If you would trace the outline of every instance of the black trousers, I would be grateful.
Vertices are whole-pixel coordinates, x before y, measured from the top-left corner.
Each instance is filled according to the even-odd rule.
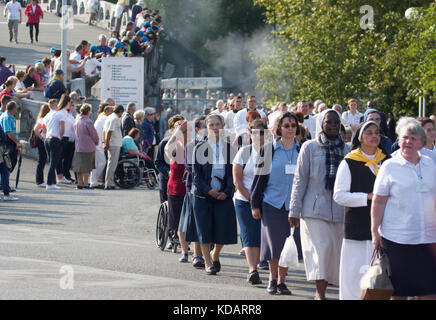
[[[65,178],[70,179],[71,179],[70,169],[72,168],[72,164],[75,150],[75,143],[68,140],[68,137],[63,137],[62,141],[61,142],[62,146],[62,150],[60,159],[58,165],[56,169],[57,174],[62,174]]]
[[[44,168],[47,161],[47,154],[44,143],[41,139],[37,139],[38,158],[36,170],[36,185],[44,183]]]
[[[39,23],[28,23],[30,34],[30,38],[33,42],[33,30],[35,27],[35,40],[38,41],[39,31]]]
[[[61,140],[57,138],[51,137],[46,140],[45,143],[46,150],[50,160],[50,165],[48,173],[47,181],[47,185],[55,185],[56,183],[56,167],[57,167],[61,157],[62,145],[62,144]]]

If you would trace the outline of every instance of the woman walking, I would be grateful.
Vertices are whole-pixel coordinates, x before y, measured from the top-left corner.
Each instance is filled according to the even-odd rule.
[[[400,118],[396,129],[399,139],[400,152],[385,162],[380,169],[375,182],[374,193],[371,210],[371,225],[372,243],[376,249],[381,249],[387,256],[389,263],[389,274],[394,290],[393,299],[404,299],[413,295],[422,298],[436,300],[436,194],[436,166],[429,157],[422,155],[419,151],[426,143],[426,134],[419,121],[412,118]]]
[[[371,219],[370,212],[373,195],[373,188],[380,166],[388,157],[378,146],[380,142],[380,134],[378,124],[372,121],[368,121],[359,125],[353,140],[353,149],[344,159],[339,166],[334,189],[334,200],[340,205],[345,206],[344,231],[344,238],[342,243],[340,267],[339,299],[344,300],[360,300],[360,280],[363,274],[362,270],[369,265],[373,251],[371,240]]]
[[[343,235],[344,208],[333,201],[333,189],[338,167],[343,158],[351,149],[342,139],[340,135],[340,115],[336,110],[328,109],[320,114],[318,123],[322,127],[317,130],[318,134],[316,139],[307,141],[303,144],[299,155],[292,192],[290,211],[289,215],[291,226],[295,227],[301,224],[300,229],[302,248],[307,280],[316,282],[315,300],[324,300],[328,282],[339,285],[339,275],[340,253]]]
[[[237,231],[235,211],[233,202],[231,197],[233,189],[232,164],[232,148],[229,141],[222,139],[221,132],[224,127],[224,120],[222,116],[215,114],[210,114],[206,120],[206,124],[208,135],[206,139],[198,144],[194,149],[193,184],[194,195],[193,204],[195,220],[198,237],[205,262],[205,270],[208,275],[215,275],[220,272],[221,266],[219,258],[220,253],[224,245],[233,244],[237,244]],[[215,244],[213,251],[211,252],[211,243]]]
[[[76,138],[74,162],[74,170],[77,174],[78,178],[78,184],[77,189],[86,189],[90,190],[92,189],[89,184],[89,177],[92,170],[95,169],[95,153],[96,147],[99,143],[99,137],[93,123],[89,117],[92,109],[91,105],[87,104],[83,104],[80,109],[80,113],[77,118],[74,124],[74,130]]]
[[[36,185],[39,187],[46,187],[46,184],[44,182],[44,177],[43,173],[45,165],[47,161],[47,153],[45,148],[44,143],[46,139],[46,126],[43,124],[44,118],[50,111],[50,108],[48,104],[43,104],[40,109],[40,111],[37,117],[35,125],[33,129],[36,137],[36,143],[38,151],[38,158],[36,170]]]
[[[37,0],[33,0],[26,6],[25,13],[26,17],[27,15],[27,22],[26,26],[28,26],[29,27],[31,43],[33,43],[33,30],[35,27],[35,39],[37,43],[38,41],[39,31],[39,27],[40,19],[44,19],[43,11],[39,5]]]
[[[279,266],[279,259],[287,237],[289,237],[291,229],[288,220],[289,204],[300,145],[295,138],[299,135],[298,119],[293,113],[287,112],[279,116],[274,124],[273,133],[276,138],[272,143],[265,144],[260,150],[256,165],[255,177],[252,185],[251,202],[253,219],[261,219],[261,241],[260,260],[268,261],[270,274],[267,290],[269,294],[291,295],[291,291],[287,287],[285,283],[287,268]]]
[[[236,213],[239,224],[240,231],[243,249],[246,257],[249,269],[247,277],[247,281],[253,285],[261,283],[257,269],[260,257],[261,235],[261,220],[253,218],[250,203],[250,192],[253,182],[255,174],[255,165],[259,150],[264,144],[265,140],[265,136],[268,132],[268,126],[261,120],[259,119],[249,123],[248,132],[253,145],[242,147],[237,153],[233,162],[233,177],[236,189],[234,196]]]

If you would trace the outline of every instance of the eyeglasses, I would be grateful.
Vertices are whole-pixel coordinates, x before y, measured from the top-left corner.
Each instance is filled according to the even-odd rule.
[[[338,120],[326,120],[325,123],[329,125],[335,124],[333,125],[339,125],[341,122]]]
[[[282,128],[288,129],[291,128],[296,128],[297,126],[297,124],[293,123],[292,124],[288,124],[282,125]]]

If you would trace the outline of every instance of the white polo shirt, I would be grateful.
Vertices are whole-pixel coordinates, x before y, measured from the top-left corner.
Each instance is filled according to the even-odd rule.
[[[422,155],[420,160],[416,166],[408,161],[398,152],[394,157],[384,162],[380,169],[375,182],[374,191],[374,195],[385,196],[389,196],[386,205],[381,227],[381,235],[385,238],[391,241],[402,244],[415,244],[436,243],[436,205],[435,201],[436,193],[436,165],[429,157]]]
[[[65,122],[67,117],[67,112],[65,109],[59,110],[61,111],[51,110],[43,119],[43,123],[45,124],[47,132],[46,131],[46,136],[47,138],[54,137],[61,139],[60,134],[60,122],[63,121]]]
[[[7,19],[10,20],[19,20],[20,18],[20,13],[19,13],[22,8],[20,3],[17,1],[14,3],[11,1],[6,4],[5,9],[8,9],[8,15]]]
[[[357,126],[360,124],[360,120],[363,115],[359,112],[357,110],[355,115],[354,115],[350,112],[352,111],[347,111],[342,114],[342,118],[346,121],[349,126]]]

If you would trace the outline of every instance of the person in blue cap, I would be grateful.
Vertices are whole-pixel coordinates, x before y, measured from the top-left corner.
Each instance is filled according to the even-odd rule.
[[[130,42],[131,52],[132,56],[142,56],[147,48],[147,46],[143,45],[142,44],[142,39],[145,35],[143,31],[141,30],[140,30],[136,33],[136,37]]]
[[[123,57],[124,55],[124,49],[127,49],[125,45],[121,42],[118,41],[115,45],[113,49],[112,50],[113,55],[117,57]]]

